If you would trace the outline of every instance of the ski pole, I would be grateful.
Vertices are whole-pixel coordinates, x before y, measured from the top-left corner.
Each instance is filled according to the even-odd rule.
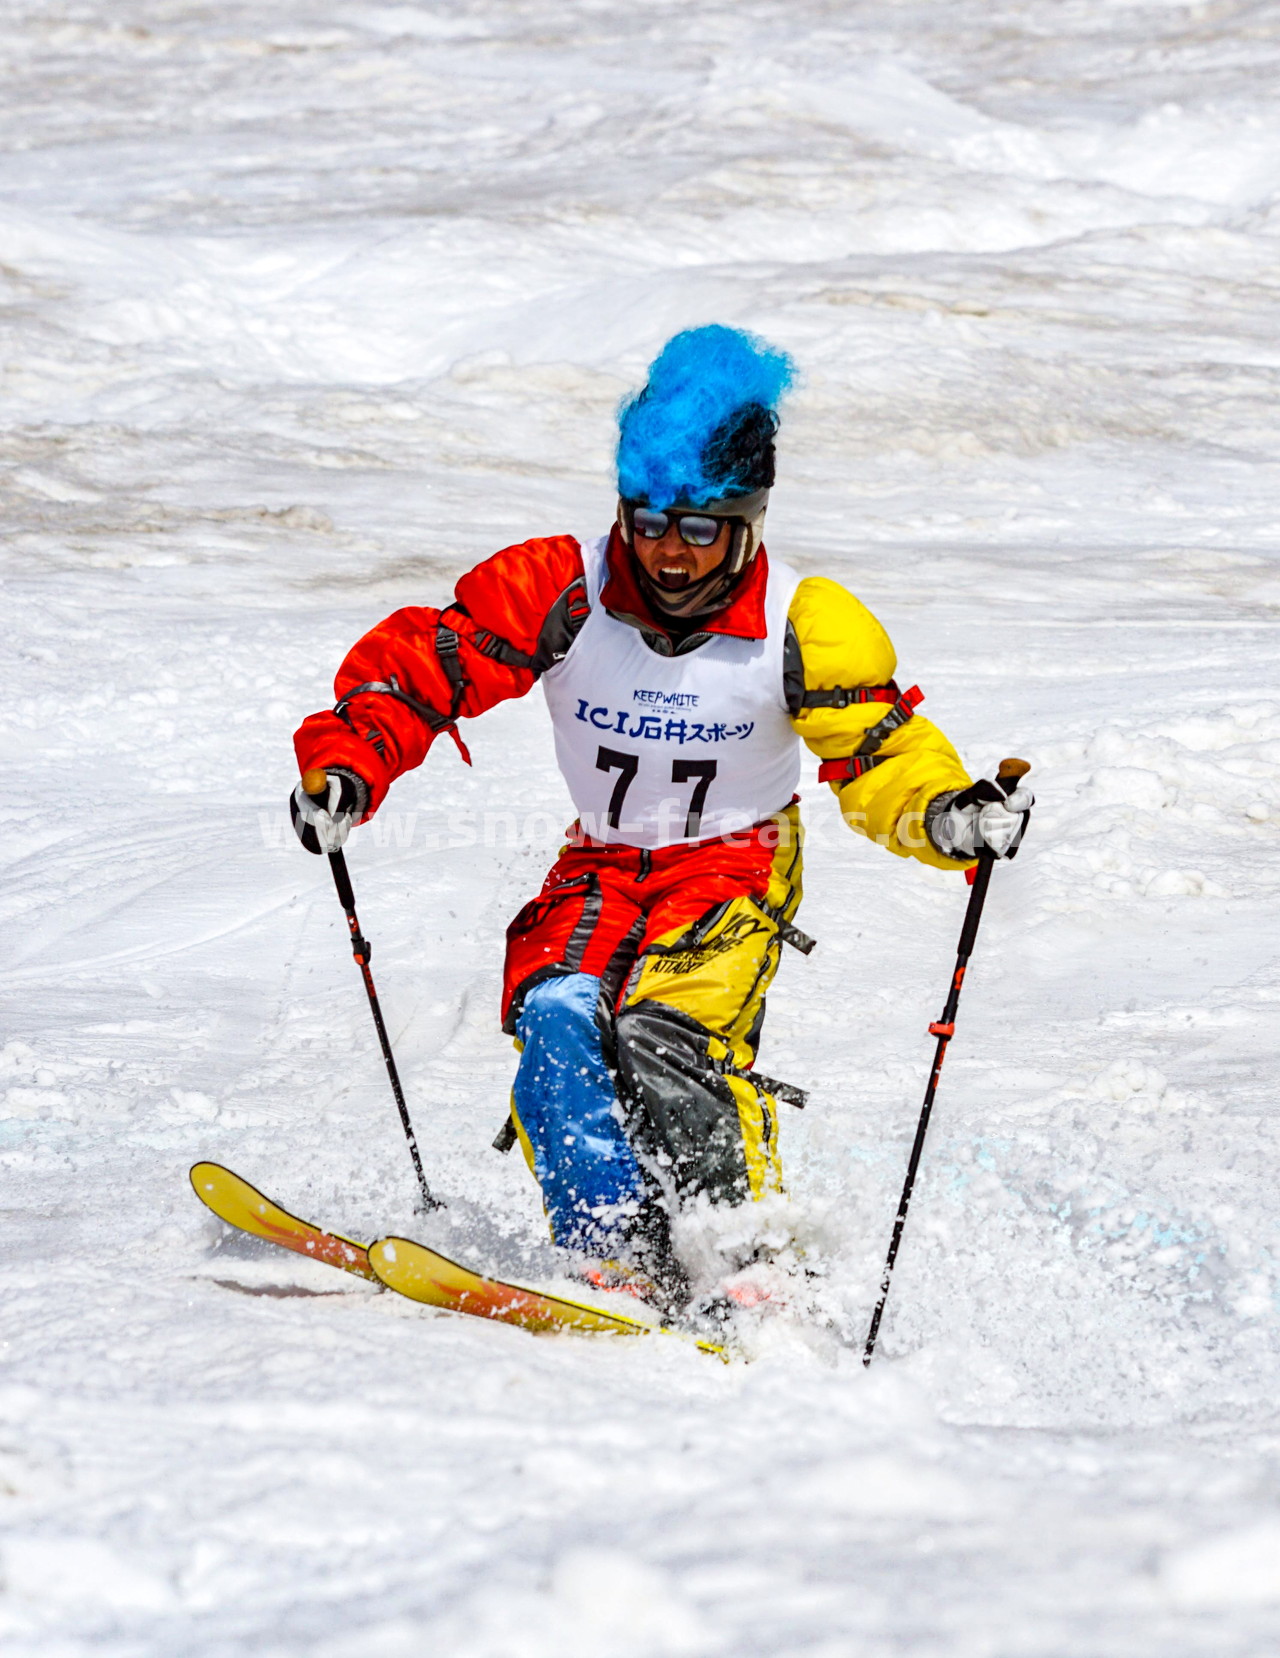
[[[995,858],[983,848],[971,877],[972,883],[949,992],[941,1019],[929,1025],[929,1033],[937,1038],[937,1045],[910,1157],[881,1282],[879,1298],[872,1317],[863,1357],[864,1366],[870,1365],[890,1287],[893,1272],[922,1155],[934,1099],[949,1042],[953,1036],[962,985],[975,942]],[[1000,762],[995,786],[1007,797],[1031,769],[1027,761],[1010,758]]]
[[[370,968],[371,944],[362,934],[356,910],[353,889],[343,850],[339,849],[327,854],[338,896],[346,916],[354,958],[360,969],[400,1118],[421,1192],[423,1209],[428,1211],[445,1206],[429,1191],[419,1151]],[[323,769],[312,769],[302,774],[303,791],[322,805],[328,798],[328,781]]]

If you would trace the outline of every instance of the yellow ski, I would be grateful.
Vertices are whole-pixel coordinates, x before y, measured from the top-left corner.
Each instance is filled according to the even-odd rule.
[[[650,1335],[655,1327],[627,1317],[481,1275],[421,1244],[399,1237],[386,1237],[369,1246],[368,1259],[372,1271],[383,1284],[410,1299],[439,1308],[485,1317],[535,1331],[570,1330],[630,1335]]]
[[[338,1234],[327,1232],[285,1211],[233,1172],[215,1163],[201,1162],[190,1169],[190,1180],[197,1196],[217,1217],[240,1230],[297,1253],[376,1281],[365,1246]]]

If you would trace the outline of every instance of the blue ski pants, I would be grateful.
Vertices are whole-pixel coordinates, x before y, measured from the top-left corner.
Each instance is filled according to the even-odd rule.
[[[622,1125],[622,1112],[604,1055],[595,1013],[601,984],[593,974],[571,973],[537,983],[526,996],[515,1029],[523,1050],[513,1088],[513,1117],[540,1186],[554,1241],[563,1246],[599,1256],[612,1254],[646,1195],[646,1186]]]

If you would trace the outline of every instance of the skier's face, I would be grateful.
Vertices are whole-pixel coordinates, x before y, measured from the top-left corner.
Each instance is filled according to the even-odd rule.
[[[714,542],[704,547],[689,545],[682,540],[677,523],[673,523],[659,540],[649,540],[638,534],[633,539],[635,555],[646,573],[656,585],[668,591],[677,592],[692,585],[711,573],[723,562],[728,553],[733,525],[728,521],[724,521]]]

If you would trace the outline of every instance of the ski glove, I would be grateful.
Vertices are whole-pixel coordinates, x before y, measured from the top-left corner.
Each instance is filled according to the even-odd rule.
[[[1020,785],[1006,796],[998,782],[982,778],[964,790],[945,793],[931,801],[925,813],[925,832],[935,848],[945,856],[967,861],[985,849],[998,858],[1015,856],[1025,830],[1034,796],[1030,788]]]
[[[341,849],[353,825],[362,819],[368,807],[368,787],[358,775],[343,768],[327,769],[327,794],[319,800],[307,794],[300,780],[290,799],[290,809],[294,830],[306,850],[315,854],[336,852]]]

